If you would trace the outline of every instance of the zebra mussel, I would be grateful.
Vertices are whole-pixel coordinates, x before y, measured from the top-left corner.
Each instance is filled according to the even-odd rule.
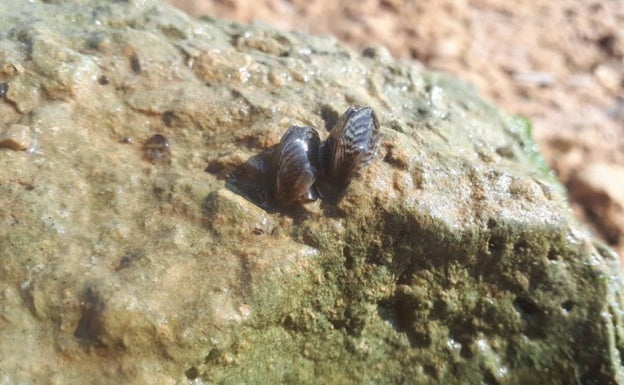
[[[294,203],[314,201],[318,197],[314,186],[320,170],[319,155],[320,138],[316,130],[311,127],[305,127],[291,126],[283,136],[277,150],[275,200],[283,205],[289,205]]]
[[[274,201],[281,206],[289,206],[313,201],[319,198],[330,198],[340,197],[360,170],[373,160],[379,147],[381,136],[379,123],[376,115],[370,107],[351,106],[337,121],[325,142],[321,142],[317,131],[311,127],[291,126],[283,136],[275,155],[275,174]]]

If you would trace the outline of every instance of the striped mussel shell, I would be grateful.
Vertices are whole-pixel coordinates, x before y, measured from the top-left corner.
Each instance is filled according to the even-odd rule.
[[[326,179],[336,191],[345,189],[362,168],[372,161],[378,150],[381,139],[380,126],[375,112],[369,107],[356,106],[350,106],[338,120],[332,129],[327,140],[321,146],[319,152],[319,161],[322,165]]]
[[[314,185],[319,173],[319,158],[318,153],[320,146],[320,139],[316,129],[309,127],[291,126],[282,137],[276,155],[276,173],[275,198],[278,204],[286,206],[298,203],[303,203],[316,200],[318,196]]]

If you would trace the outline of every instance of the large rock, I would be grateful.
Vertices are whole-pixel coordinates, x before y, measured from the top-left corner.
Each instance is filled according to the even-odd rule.
[[[593,240],[570,216],[564,192],[544,164],[531,139],[527,121],[497,111],[456,80],[392,60],[383,49],[368,49],[360,56],[330,38],[280,32],[260,25],[245,26],[216,20],[192,20],[176,10],[149,0],[115,1],[0,2],[0,132],[20,124],[19,143],[0,150],[0,382],[15,384],[164,384],[173,383],[464,384],[624,384],[621,357],[624,347],[620,269],[616,255]],[[384,137],[378,158],[353,182],[340,202],[318,201],[293,210],[267,209],[255,204],[271,182],[254,164],[257,155],[276,145],[289,124],[316,126],[324,139],[337,115],[354,103],[372,106],[379,116]],[[157,146],[143,151],[143,144],[156,133],[166,136],[170,145]],[[234,178],[249,178],[236,189]]]

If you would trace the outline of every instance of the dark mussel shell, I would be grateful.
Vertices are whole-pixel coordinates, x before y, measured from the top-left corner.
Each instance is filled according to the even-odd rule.
[[[281,139],[276,155],[276,174],[275,197],[277,203],[284,206],[316,200],[318,196],[314,185],[319,172],[318,155],[320,140],[318,133],[313,127],[307,127],[291,126]]]

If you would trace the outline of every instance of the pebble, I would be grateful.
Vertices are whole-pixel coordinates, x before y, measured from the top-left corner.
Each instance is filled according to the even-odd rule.
[[[599,163],[591,163],[581,170],[576,176],[583,187],[595,195],[605,197],[624,208],[624,167],[619,165],[597,162]]]
[[[594,74],[600,84],[605,88],[610,91],[615,93],[619,90],[621,86],[624,81],[624,74],[622,68],[618,68],[619,66],[612,63],[603,63],[594,70]]]
[[[17,151],[23,151],[27,149],[30,145],[32,141],[30,130],[28,126],[17,124],[12,124],[0,137],[0,147],[7,147]]]
[[[616,164],[600,163],[590,163],[576,174],[570,185],[571,192],[595,218],[601,234],[607,242],[614,246],[619,244],[620,247],[624,246],[624,239],[621,234],[624,234],[624,167]]]

